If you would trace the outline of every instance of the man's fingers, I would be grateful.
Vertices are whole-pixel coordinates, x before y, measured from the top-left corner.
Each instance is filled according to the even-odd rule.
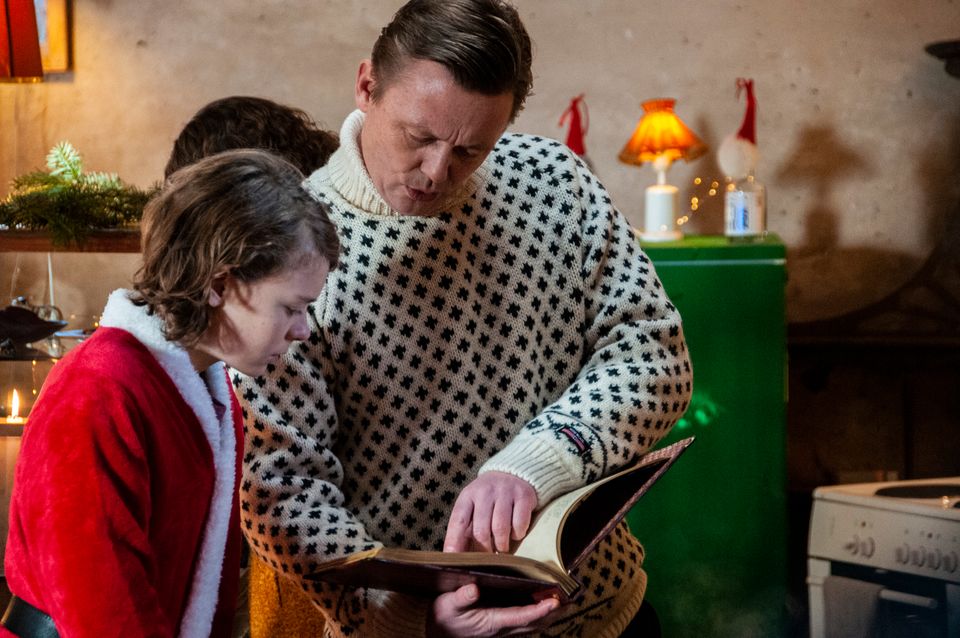
[[[480,598],[480,591],[474,583],[459,588],[455,591],[440,595],[434,600],[431,624],[445,635],[456,636],[502,636],[528,633],[537,629],[536,623],[541,622],[559,607],[559,601],[551,598],[529,605],[504,608],[485,608],[476,606]]]
[[[536,492],[530,484],[515,476],[497,471],[492,471],[480,476],[468,485],[458,497],[451,513],[444,542],[444,551],[490,551],[510,552],[511,539],[520,540],[527,534],[537,502]]]
[[[476,585],[470,584],[461,587],[455,591],[451,602],[454,609],[459,612],[463,611],[473,606],[479,598],[479,591]]]
[[[471,527],[473,515],[473,503],[468,499],[458,499],[452,511],[448,525],[444,543],[444,552],[456,552],[465,551],[471,536]]]
[[[510,552],[510,541],[513,530],[513,513],[515,510],[514,504],[512,500],[500,500],[495,503],[492,514],[491,524],[491,528],[493,539],[493,544],[496,550],[500,552]]]
[[[494,504],[491,499],[485,499],[474,503],[472,531],[474,540],[479,544],[483,551],[492,552],[494,549],[491,536],[492,533],[491,528]]]
[[[533,505],[523,506],[519,503],[514,505],[512,512],[512,518],[513,540],[519,541],[525,537],[529,528],[532,519]]]
[[[521,634],[533,631],[538,627],[532,626],[559,607],[559,603],[556,599],[550,598],[533,605],[500,609],[494,609],[488,610],[493,614],[497,614],[492,624],[503,629],[512,628],[503,635]]]

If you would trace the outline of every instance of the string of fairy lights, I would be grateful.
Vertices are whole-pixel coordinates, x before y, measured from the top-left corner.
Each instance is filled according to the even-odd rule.
[[[689,205],[689,209],[687,213],[679,216],[676,223],[680,226],[689,222],[693,214],[709,204],[710,199],[716,197],[722,193],[720,181],[716,179],[708,179],[698,176],[692,179],[692,187],[695,193],[690,196]],[[697,194],[696,191],[704,188],[708,189],[701,195]]]

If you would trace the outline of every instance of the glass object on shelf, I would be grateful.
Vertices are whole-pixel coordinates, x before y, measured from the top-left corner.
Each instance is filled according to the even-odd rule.
[[[32,344],[34,348],[42,351],[51,357],[58,358],[63,356],[64,352],[64,348],[59,336],[62,329],[67,326],[67,322],[63,318],[63,314],[57,306],[52,305],[42,305],[34,307],[33,309],[37,316],[42,320],[58,324],[60,329],[40,342]]]
[[[764,185],[755,179],[753,172],[742,178],[729,181],[726,186],[724,206],[725,214],[725,234],[729,237],[762,237],[767,233],[766,214],[766,195]]]

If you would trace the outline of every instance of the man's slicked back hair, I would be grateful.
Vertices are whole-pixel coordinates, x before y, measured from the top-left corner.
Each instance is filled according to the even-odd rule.
[[[486,95],[513,94],[512,120],[520,112],[532,87],[532,56],[530,39],[515,8],[502,0],[411,0],[397,11],[392,20],[382,31],[373,48],[372,59],[374,82],[372,98],[378,100],[408,62],[414,59],[434,61],[447,68],[457,83],[466,90]]]

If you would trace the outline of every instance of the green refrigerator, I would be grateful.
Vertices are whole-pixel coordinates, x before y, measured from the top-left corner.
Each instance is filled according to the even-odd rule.
[[[647,597],[659,615],[665,638],[746,636],[771,637],[784,635],[787,580],[786,436],[785,409],[786,398],[785,247],[777,237],[771,235],[754,241],[732,240],[722,236],[690,236],[676,242],[643,244],[674,304],[680,311],[694,372],[694,391],[689,410],[661,445],[695,434],[697,441],[627,516],[631,529],[646,548]]]

